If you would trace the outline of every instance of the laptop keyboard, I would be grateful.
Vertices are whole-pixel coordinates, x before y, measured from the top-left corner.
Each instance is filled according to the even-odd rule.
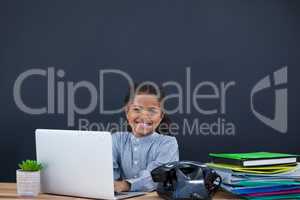
[[[127,195],[129,193],[127,192],[114,192],[115,196],[122,195]]]

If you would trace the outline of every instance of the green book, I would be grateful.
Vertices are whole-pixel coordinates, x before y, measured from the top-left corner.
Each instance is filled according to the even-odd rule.
[[[288,199],[294,200],[296,199],[300,199],[300,194],[289,194],[285,195],[273,195],[269,196],[257,197],[250,197],[244,196],[245,199],[254,200],[270,200],[285,199],[285,200]]]
[[[212,158],[213,162],[218,163],[233,164],[245,167],[264,166],[269,165],[290,164],[296,164],[297,162],[297,155],[291,154],[280,153],[264,152],[251,152],[249,153],[211,153],[208,155]]]

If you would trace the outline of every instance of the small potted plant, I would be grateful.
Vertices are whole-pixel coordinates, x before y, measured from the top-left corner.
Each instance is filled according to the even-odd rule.
[[[34,160],[25,160],[18,165],[20,169],[19,168],[16,172],[17,186],[17,194],[20,196],[37,196],[40,192],[40,172],[42,168],[42,164],[41,164]]]

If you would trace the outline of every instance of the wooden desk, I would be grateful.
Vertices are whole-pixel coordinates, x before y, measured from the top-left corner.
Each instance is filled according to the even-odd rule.
[[[16,184],[14,183],[0,183],[0,199],[12,200],[15,199],[32,199],[34,198],[22,197],[18,197],[16,193]],[[51,195],[45,194],[41,194],[35,199],[44,200],[54,199],[63,200],[61,199],[69,200],[73,200],[86,199],[84,198],[80,198],[65,196]],[[162,199],[157,196],[156,192],[152,192],[140,197],[130,198],[130,200],[160,200]],[[213,199],[215,200],[234,199],[239,199],[226,193],[220,191],[216,193]]]

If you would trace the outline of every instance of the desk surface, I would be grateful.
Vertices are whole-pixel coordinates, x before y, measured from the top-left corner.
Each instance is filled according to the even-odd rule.
[[[26,199],[23,197],[18,197],[16,193],[16,184],[14,183],[0,183],[0,199],[11,199],[9,200],[18,199]],[[61,196],[44,194],[40,194],[36,199],[44,200],[53,199],[59,199],[57,200],[63,199],[68,200],[83,199],[85,198],[80,198],[65,196]],[[155,192],[151,192],[153,193],[148,193],[145,195],[140,197],[130,198],[130,200],[161,200],[161,198],[159,198]],[[217,200],[230,199],[238,199],[226,193],[220,191],[215,194],[213,199]]]

